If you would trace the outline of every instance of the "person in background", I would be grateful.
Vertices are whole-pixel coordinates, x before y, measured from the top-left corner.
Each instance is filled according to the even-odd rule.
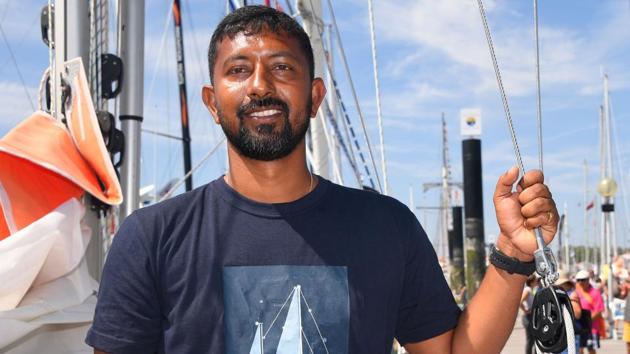
[[[565,291],[569,297],[572,307],[574,315],[574,326],[576,351],[580,351],[580,340],[582,329],[580,326],[580,321],[582,314],[582,308],[580,304],[580,300],[576,291],[575,290],[575,284],[570,277],[568,272],[561,270],[559,273],[559,277],[555,284],[558,287]],[[568,348],[561,353],[564,354],[568,354]]]
[[[611,311],[613,323],[611,330],[612,338],[616,340],[619,339],[618,332],[623,329],[626,293],[624,290],[625,281],[628,277],[628,272],[625,268],[624,258],[618,255],[613,264],[613,297],[611,307]]]
[[[630,300],[630,296],[627,295],[630,290],[630,277],[626,279],[622,287],[622,292],[625,297],[624,321],[623,330],[623,335],[622,337],[624,342],[626,343],[627,353],[630,354]]]
[[[588,349],[589,354],[593,354],[596,353],[596,349],[600,347],[600,337],[604,335],[605,323],[603,315],[604,305],[600,292],[591,285],[589,279],[589,273],[584,270],[580,270],[575,277],[577,282],[576,291],[580,300],[581,309],[589,310],[591,314],[592,325],[591,338],[582,338],[581,341],[580,346]]]
[[[520,306],[519,306],[522,311],[522,315],[521,319],[526,335],[526,340],[525,353],[530,354],[535,353],[533,350],[534,341],[533,336],[531,325],[533,300],[534,298],[535,292],[538,286],[538,280],[535,274],[531,274],[528,278],[525,284],[522,295],[521,300]]]

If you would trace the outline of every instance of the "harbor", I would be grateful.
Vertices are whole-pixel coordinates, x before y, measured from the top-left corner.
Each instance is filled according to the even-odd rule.
[[[523,310],[541,351],[573,353],[573,326],[589,326],[604,335],[617,325],[617,335],[601,341],[600,353],[630,353],[621,337],[621,328],[630,318],[630,224],[630,124],[630,26],[630,2],[577,3],[567,0],[518,3],[477,0],[362,1],[350,0],[0,0],[0,128],[0,334],[0,352],[13,354],[117,351],[118,345],[179,354],[183,342],[189,351],[237,353],[365,353],[370,350],[405,352],[397,347],[397,337],[414,353],[440,349],[425,333],[457,347],[438,335],[458,327],[458,343],[474,343],[494,354],[509,335],[501,353],[522,353],[526,345]],[[513,332],[501,311],[515,312],[524,278],[513,274],[528,276]],[[206,331],[189,338],[184,326]]]

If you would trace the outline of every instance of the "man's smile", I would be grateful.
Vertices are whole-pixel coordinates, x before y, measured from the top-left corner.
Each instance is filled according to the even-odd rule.
[[[258,107],[250,110],[244,113],[243,117],[247,119],[248,118],[258,122],[268,122],[276,120],[281,119],[285,113],[285,110],[279,107],[272,107],[266,106],[268,107]]]

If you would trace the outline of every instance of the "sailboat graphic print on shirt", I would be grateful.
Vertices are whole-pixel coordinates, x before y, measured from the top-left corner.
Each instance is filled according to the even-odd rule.
[[[346,267],[304,266],[257,266],[253,267],[224,267],[225,336],[226,342],[226,354],[272,354],[333,353],[346,354],[348,341],[349,309]]]

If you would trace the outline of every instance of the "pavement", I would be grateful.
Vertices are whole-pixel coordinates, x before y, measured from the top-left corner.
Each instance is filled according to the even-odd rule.
[[[523,354],[525,350],[525,340],[526,338],[524,329],[520,322],[520,318],[519,318],[509,339],[501,353],[504,354]],[[608,354],[627,354],[625,341],[609,339],[601,341],[601,348],[597,350],[597,353]]]

